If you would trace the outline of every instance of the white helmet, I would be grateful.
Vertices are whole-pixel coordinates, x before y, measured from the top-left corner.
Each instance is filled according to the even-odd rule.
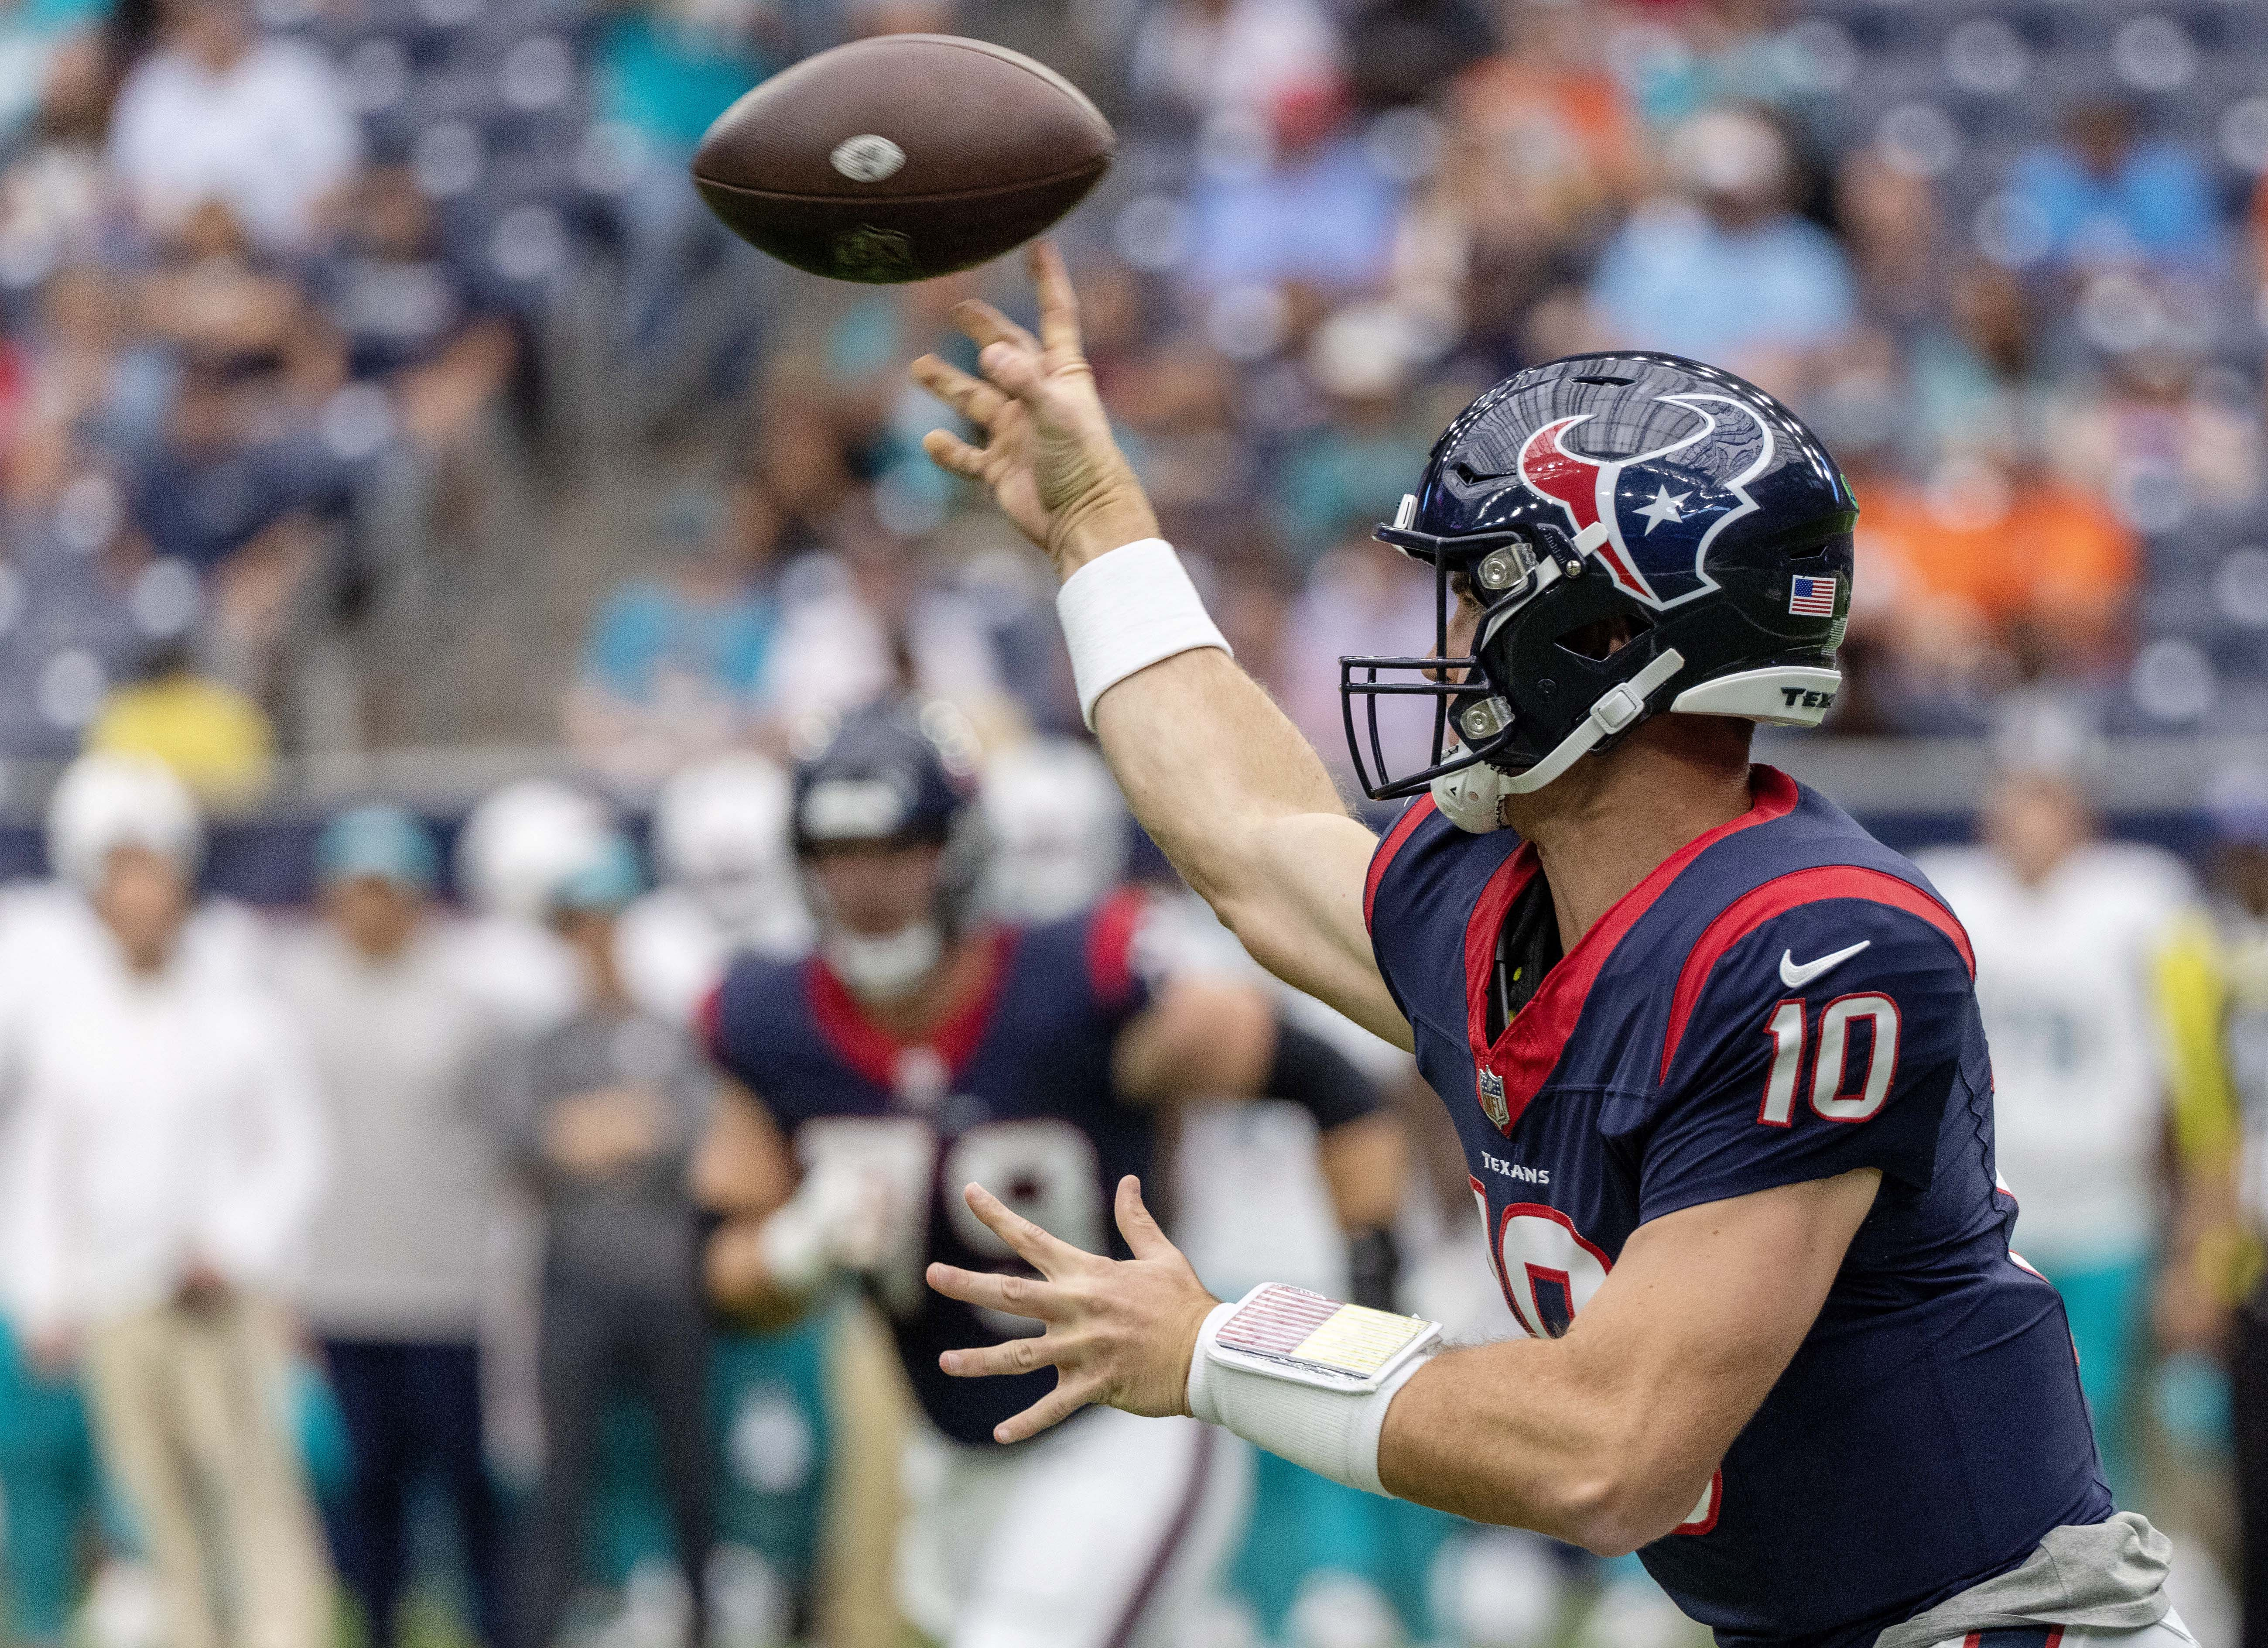
[[[46,820],[48,862],[58,876],[90,894],[100,886],[110,854],[122,846],[142,847],[171,861],[185,878],[194,874],[204,848],[202,820],[191,792],[172,768],[155,757],[138,754],[99,752],[82,756],[64,772],[51,797]]]
[[[652,818],[653,846],[659,878],[691,894],[729,940],[770,948],[791,947],[808,938],[808,925],[790,844],[791,780],[784,769],[761,755],[738,751],[688,767],[665,783],[655,799]]]
[[[614,827],[606,806],[589,793],[555,780],[536,779],[512,782],[485,797],[470,813],[456,848],[457,879],[467,900],[480,912],[531,920],[541,919],[554,887],[595,858]]]
[[[985,891],[986,907],[1010,920],[1035,922],[1062,919],[1102,898],[1125,875],[1130,843],[1128,814],[1121,794],[1105,763],[1091,746],[1072,738],[1038,738],[1004,751],[987,763],[981,792],[982,809],[995,846]]]

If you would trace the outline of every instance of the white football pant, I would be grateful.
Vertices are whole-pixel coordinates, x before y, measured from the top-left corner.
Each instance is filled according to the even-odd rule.
[[[1175,1648],[1244,1525],[1250,1489],[1250,1453],[1238,1439],[1189,1418],[1150,1419],[1096,1408],[1015,1449],[967,1447],[923,1428],[909,1441],[905,1462],[909,1504],[898,1553],[899,1605],[909,1622],[946,1648]]]

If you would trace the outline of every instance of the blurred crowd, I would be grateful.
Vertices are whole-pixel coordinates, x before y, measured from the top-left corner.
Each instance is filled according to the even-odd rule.
[[[777,67],[846,37],[905,28],[972,31],[1036,50],[1093,92],[1123,137],[1112,177],[1066,225],[1097,373],[1171,533],[1207,563],[1230,635],[1305,728],[1328,733],[1337,654],[1411,650],[1429,639],[1410,573],[1368,545],[1449,413],[1505,372],[1578,348],[1670,348],[1733,366],[1789,400],[1826,435],[1864,506],[1841,731],[1983,733],[2046,698],[2113,734],[2227,728],[2268,706],[2268,558],[2259,354],[2268,102],[2244,65],[2268,41],[2256,9],[2232,4],[1911,5],[1863,0],[21,0],[0,16],[0,759],[113,747],[166,752],[223,804],[260,794],[276,754],[452,741],[571,742],[608,778],[649,786],[691,756],[749,742],[777,750],[797,713],[910,678],[993,729],[1071,726],[1064,676],[1032,566],[917,449],[939,415],[902,375],[921,350],[958,348],[947,311],[961,295],[1024,300],[1012,270],[887,290],[834,286],[766,262],[707,218],[683,167],[707,121]]]

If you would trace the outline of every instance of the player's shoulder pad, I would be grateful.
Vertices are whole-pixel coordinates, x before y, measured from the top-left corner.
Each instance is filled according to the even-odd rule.
[[[744,950],[731,960],[724,974],[696,1009],[692,1025],[700,1046],[711,1060],[742,1081],[761,1087],[754,1071],[768,1048],[775,1051],[799,1029],[792,1016],[802,1011],[806,997],[801,960],[784,960]]]
[[[1163,968],[1156,903],[1148,892],[1135,885],[1116,889],[1078,919],[1081,970],[1096,1002],[1108,1011],[1125,1010],[1139,1003]]]
[[[1975,954],[1964,927],[1926,883],[1872,867],[1837,864],[1799,869],[1762,883],[1728,903],[1704,930],[1679,967],[1672,995],[1660,1069],[1665,1081],[1682,1054],[1704,1056],[1727,1028],[1743,1036],[1755,1031],[1778,1002],[1798,998],[1821,1004],[1856,994],[1884,991],[1913,1009],[1967,999],[1973,992]]]

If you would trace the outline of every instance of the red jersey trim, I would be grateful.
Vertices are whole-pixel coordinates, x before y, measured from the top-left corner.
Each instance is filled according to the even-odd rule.
[[[695,1012],[693,1023],[697,1040],[711,1060],[721,1066],[725,1063],[723,1052],[721,1019],[724,981],[720,980],[705,992]]]
[[[1526,843],[1491,876],[1469,920],[1465,941],[1469,1041],[1477,1066],[1494,1071],[1504,1083],[1506,1119],[1498,1130],[1508,1135],[1553,1068],[1587,1002],[1588,992],[1618,942],[1684,869],[1715,843],[1749,827],[1778,820],[1794,809],[1800,794],[1794,781],[1778,769],[1759,765],[1754,771],[1754,802],[1749,811],[1689,842],[1660,863],[1606,913],[1547,975],[1538,990],[1492,1046],[1486,1042],[1487,991],[1497,936],[1506,912],[1535,867],[1533,848]]]
[[[1092,988],[1099,1001],[1109,1010],[1123,1008],[1133,998],[1135,985],[1132,949],[1134,939],[1148,905],[1141,891],[1126,887],[1112,893],[1093,912],[1086,937],[1086,962]]]
[[[1915,885],[1881,870],[1847,865],[1827,865],[1790,872],[1750,890],[1719,913],[1689,951],[1674,993],[1660,1071],[1665,1080],[1690,1018],[1714,967],[1727,950],[1765,922],[1801,905],[1829,899],[1851,898],[1888,905],[1925,920],[1950,938],[1972,979],[1975,973],[1974,952],[1961,924],[1942,904]]]
[[[1437,809],[1430,794],[1421,796],[1407,809],[1375,849],[1366,874],[1363,905],[1366,931],[1372,930],[1373,905],[1380,883],[1391,861],[1419,824]]]
[[[830,1046],[853,1070],[886,1090],[896,1091],[901,1055],[909,1048],[927,1047],[943,1060],[950,1075],[957,1079],[975,1053],[997,1012],[1019,933],[1003,926],[985,935],[987,972],[983,983],[968,1001],[924,1035],[903,1042],[873,1022],[850,990],[818,955],[810,958],[805,968],[806,988],[816,1026]]]

